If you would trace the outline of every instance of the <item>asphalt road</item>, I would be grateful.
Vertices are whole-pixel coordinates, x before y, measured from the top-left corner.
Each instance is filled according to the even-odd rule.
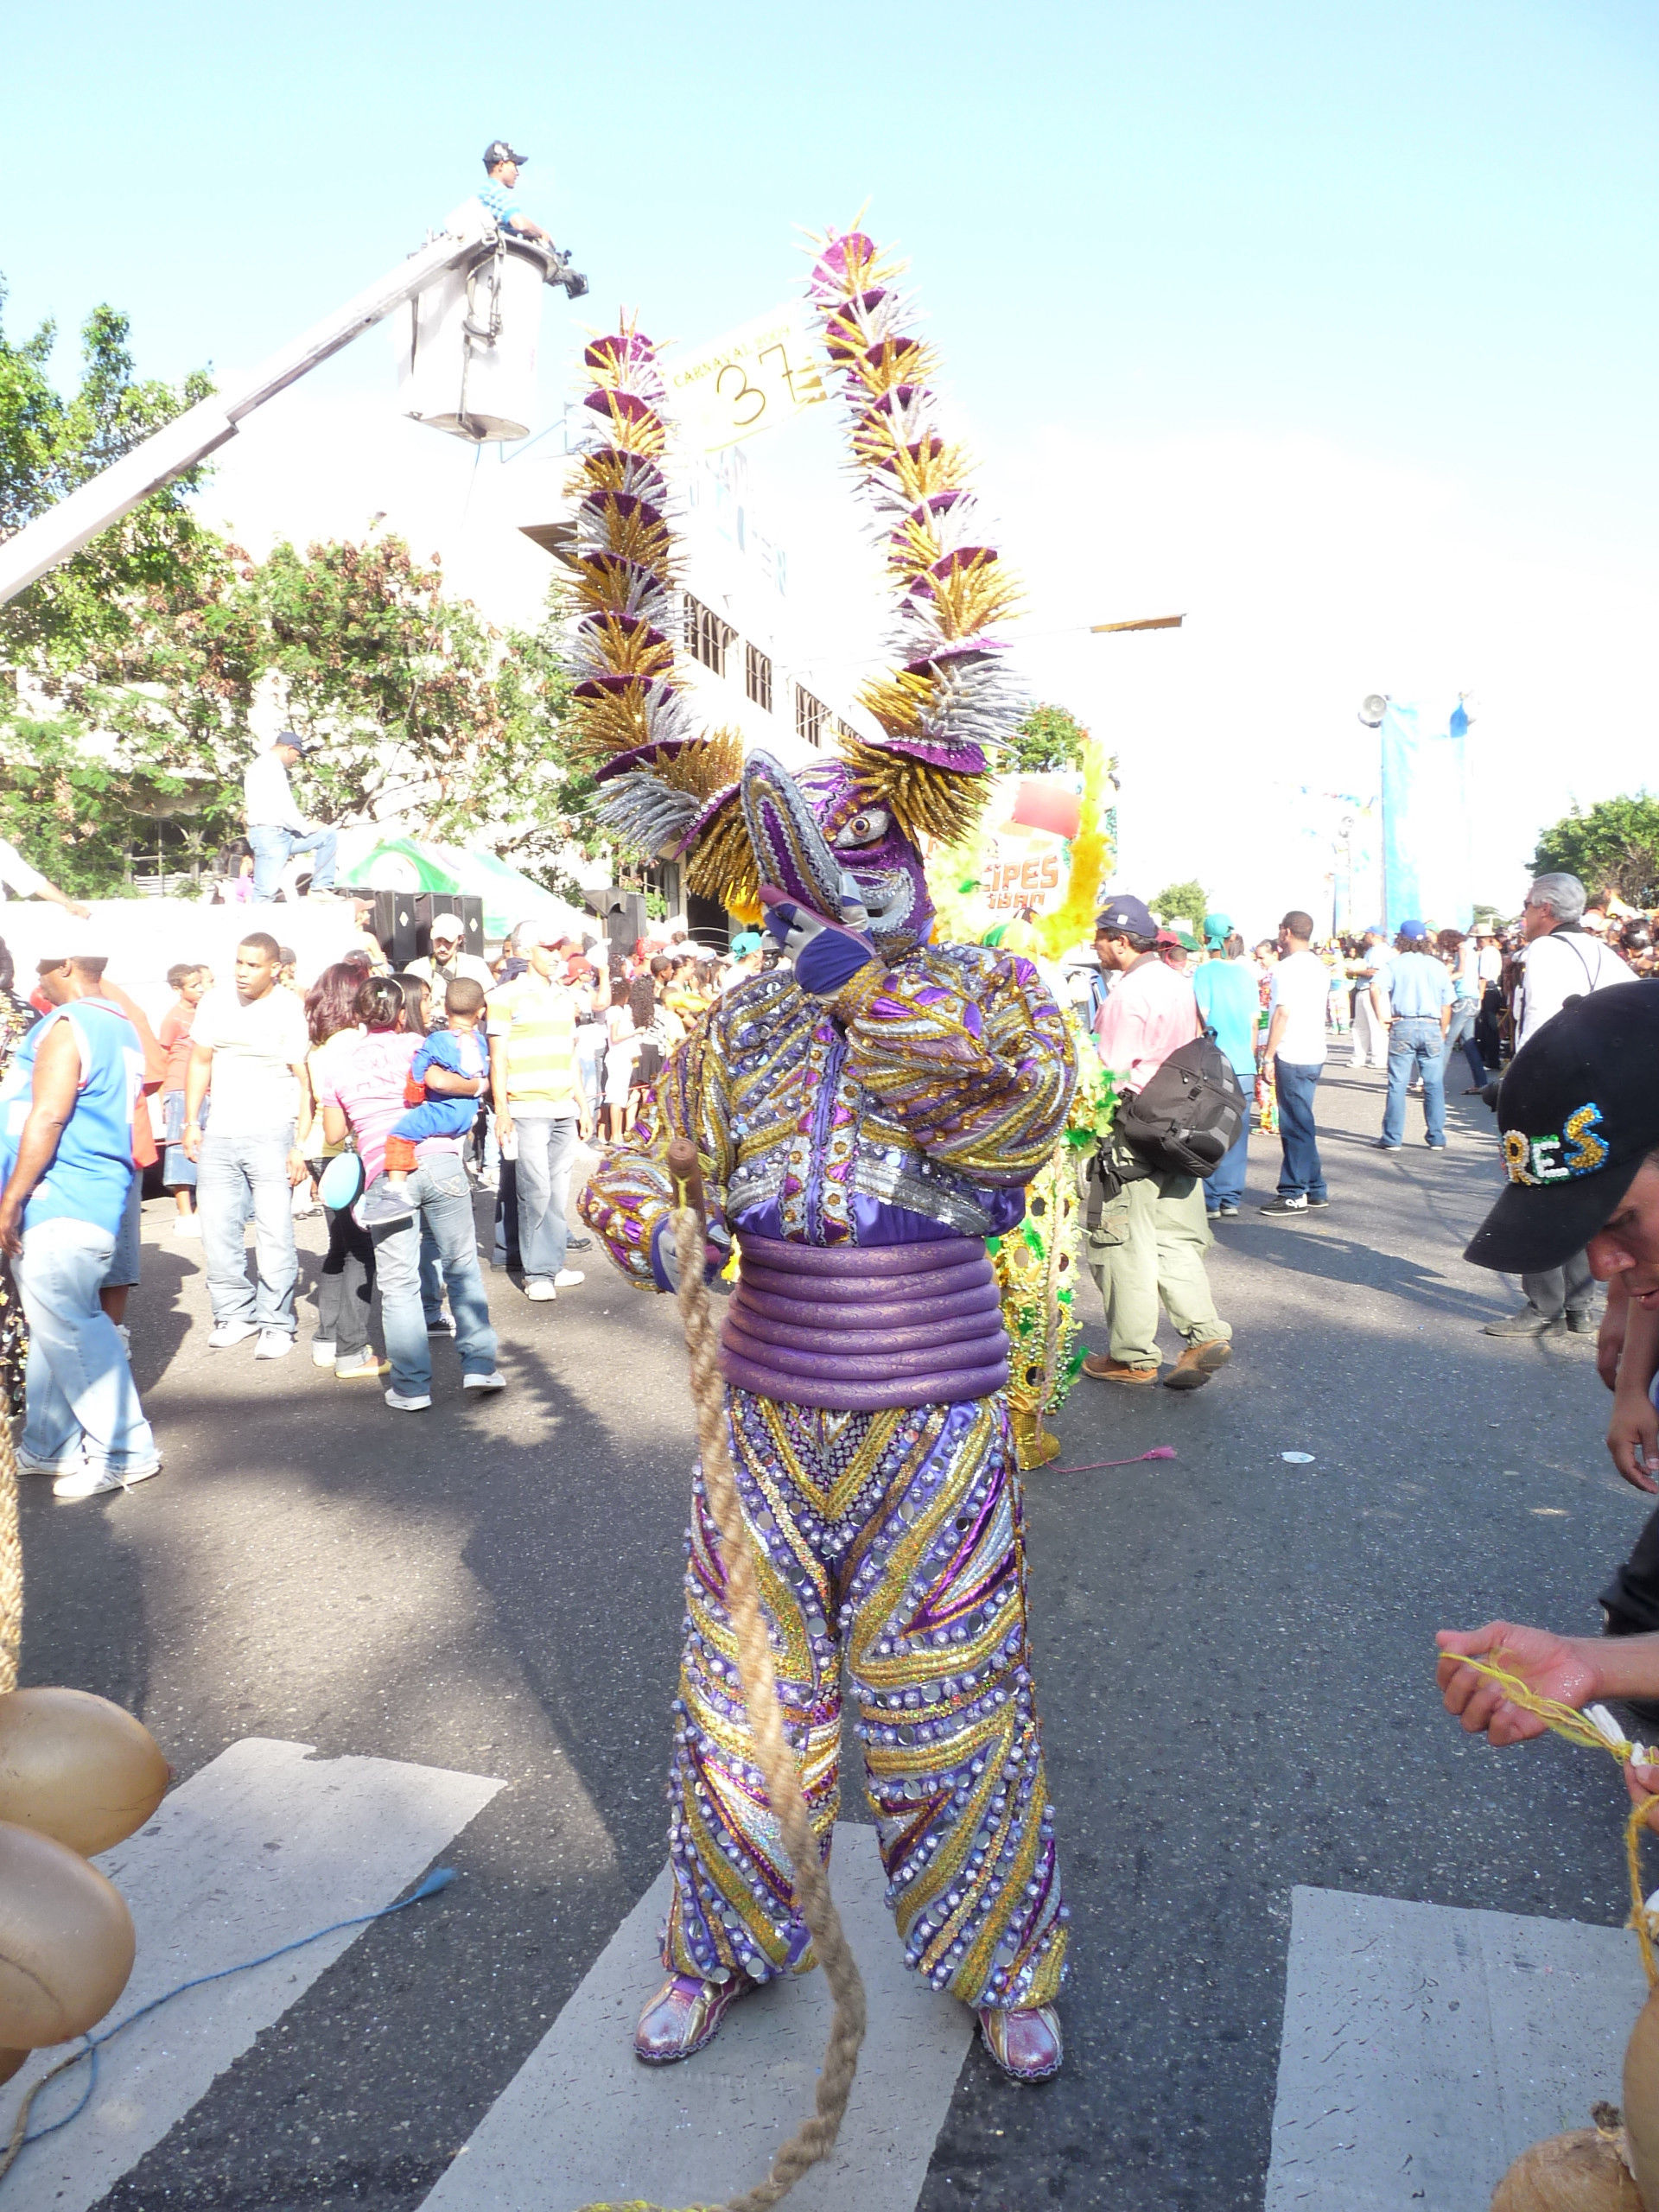
[[[1248,1207],[1212,1256],[1213,1286],[1236,1335],[1232,1366],[1199,1394],[1132,1394],[1081,1381],[1058,1420],[1065,1468],[1173,1444],[1177,1459],[1106,1471],[1039,1471],[1027,1491],[1037,1671],[1074,1929],[1065,2074],[1040,2091],[1014,2090],[976,2050],[963,2069],[921,2201],[924,2210],[1259,2206],[1268,2146],[1293,1884],[1616,1924],[1624,1913],[1617,1772],[1555,1742],[1502,1755],[1462,1738],[1433,1692],[1433,1630],[1503,1613],[1583,1632],[1595,1626],[1594,1595],[1642,1524],[1643,1503],[1611,1473],[1590,1340],[1493,1341],[1478,1325],[1513,1306],[1510,1287],[1465,1265],[1459,1249],[1497,1185],[1491,1116],[1458,1101],[1450,1151],[1406,1150],[1376,1154],[1382,1078],[1340,1068],[1319,1093],[1332,1207],[1300,1221],[1263,1220],[1278,1146],[1255,1139]],[[489,1281],[510,1391],[463,1402],[451,1350],[439,1345],[435,1409],[410,1418],[306,1363],[210,1351],[199,1247],[171,1239],[168,1205],[146,1209],[145,1279],[131,1306],[136,1368],[168,1465],[132,1496],[56,1506],[44,1484],[28,1484],[25,1679],[96,1688],[140,1713],[183,1775],[249,1735],[460,1769],[508,1783],[443,1856],[465,1877],[437,1905],[370,1929],[104,2200],[111,2208],[411,2207],[420,2202],[658,1871],[691,1425],[672,1308],[630,1292],[590,1253],[585,1285],[533,1307],[498,1273]]]

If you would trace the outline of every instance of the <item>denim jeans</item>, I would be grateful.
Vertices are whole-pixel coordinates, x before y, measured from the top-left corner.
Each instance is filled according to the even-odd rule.
[[[89,1462],[118,1474],[156,1461],[155,1440],[143,1413],[127,1356],[114,1325],[102,1311],[98,1295],[114,1250],[115,1238],[88,1223],[60,1218],[26,1230],[12,1270],[29,1328],[23,1448],[37,1460],[48,1464],[73,1459],[81,1448]]]
[[[1205,1184],[1206,1211],[1214,1212],[1223,1202],[1238,1205],[1243,1197],[1247,1172],[1249,1131],[1249,1116],[1248,1111],[1239,1135]],[[1251,1094],[1255,1076],[1254,1068],[1248,1074],[1238,1071],[1239,1080],[1248,1099]]]
[[[533,1116],[523,1120],[515,1111],[512,1121],[518,1135],[517,1188],[519,1254],[526,1281],[553,1278],[565,1266],[568,1235],[567,1208],[571,1177],[578,1145],[578,1123],[575,1114],[555,1117]]]
[[[431,1365],[422,1279],[422,1250],[429,1236],[442,1272],[456,1328],[456,1344],[464,1373],[490,1374],[496,1364],[497,1338],[489,1321],[486,1291],[479,1266],[471,1191],[460,1154],[439,1154],[420,1161],[405,1185],[406,1194],[417,1208],[416,1214],[372,1228],[386,1351],[391,1363],[391,1387],[403,1395],[421,1396],[430,1391]]]
[[[287,1160],[294,1140],[292,1126],[280,1134],[244,1137],[204,1132],[198,1166],[197,1201],[210,1300],[215,1324],[245,1320],[292,1334],[296,1332],[294,1294],[298,1273]],[[244,1232],[251,1212],[254,1220],[257,1295],[247,1277]]]
[[[1274,1062],[1283,1160],[1277,1188],[1280,1196],[1324,1199],[1327,1194],[1316,1137],[1314,1099],[1324,1064],[1293,1064],[1276,1055]]]
[[[1441,1078],[1444,1088],[1453,1050],[1462,1047],[1475,1089],[1483,1088],[1490,1078],[1475,1035],[1478,1010],[1473,998],[1455,1001],[1445,1039],[1441,1061]]]
[[[375,1256],[371,1235],[358,1224],[349,1210],[324,1209],[329,1242],[317,1284],[317,1340],[334,1344],[337,1361],[343,1363],[360,1356],[367,1347],[369,1316],[375,1284]]]
[[[1441,1027],[1438,1017],[1395,1017],[1389,1031],[1387,1094],[1382,1129],[1383,1141],[1398,1146],[1404,1139],[1408,1083],[1414,1066],[1421,1068],[1425,1122],[1428,1143],[1438,1146],[1446,1142]]]
[[[333,887],[336,865],[337,832],[325,828],[302,835],[277,825],[250,826],[246,834],[255,858],[253,898],[257,902],[273,899],[289,858],[296,853],[314,852],[315,855],[310,887],[319,891]]]

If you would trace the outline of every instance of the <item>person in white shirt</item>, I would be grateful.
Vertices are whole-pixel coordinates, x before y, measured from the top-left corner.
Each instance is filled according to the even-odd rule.
[[[1634,972],[1619,956],[1580,926],[1586,899],[1583,884],[1569,873],[1549,873],[1535,880],[1522,908],[1522,979],[1516,997],[1516,1034],[1517,1052],[1573,998],[1636,979]],[[1593,1281],[1586,1252],[1580,1251],[1558,1268],[1520,1276],[1527,1302],[1516,1313],[1484,1325],[1484,1333],[1498,1336],[1536,1336],[1564,1321],[1569,1333],[1594,1335],[1599,1325],[1592,1310]]]
[[[92,909],[86,905],[74,900],[57,889],[25,859],[14,845],[0,839],[0,903],[4,903],[9,895],[24,899],[34,897],[54,903],[80,919],[89,919]]]
[[[1283,1163],[1275,1198],[1257,1209],[1268,1215],[1300,1214],[1328,1205],[1328,1194],[1317,1144],[1314,1096],[1325,1062],[1329,978],[1324,963],[1310,950],[1314,925],[1309,913],[1294,909],[1282,920],[1278,931],[1279,959],[1270,987],[1268,1031],[1259,1055],[1262,1063],[1272,1065],[1279,1105]]]
[[[294,800],[288,772],[297,760],[319,747],[291,730],[281,732],[270,748],[251,762],[245,774],[245,830],[255,858],[254,901],[270,901],[274,898],[288,861],[296,852],[315,853],[310,888],[313,895],[329,893],[334,884],[337,847],[337,832],[328,828],[308,829]]]
[[[208,1289],[215,1325],[207,1342],[217,1350],[257,1334],[257,1358],[279,1358],[292,1350],[296,1326],[294,1294],[297,1274],[290,1192],[308,1172],[296,1138],[302,1070],[310,1044],[302,1001],[276,982],[280,948],[269,934],[254,931],[236,947],[234,988],[209,990],[195,1011],[186,1087],[184,1150],[198,1165],[197,1195]],[[245,1234],[250,1211],[254,1220],[257,1289],[246,1279]],[[202,1101],[212,1091],[211,1126],[201,1128]]]

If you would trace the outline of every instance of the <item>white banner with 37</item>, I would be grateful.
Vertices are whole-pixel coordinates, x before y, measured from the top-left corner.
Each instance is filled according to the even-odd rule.
[[[807,331],[804,302],[796,301],[755,319],[677,359],[671,354],[664,364],[670,391],[670,407],[690,445],[704,451],[716,451],[789,420],[826,399],[813,341]]]

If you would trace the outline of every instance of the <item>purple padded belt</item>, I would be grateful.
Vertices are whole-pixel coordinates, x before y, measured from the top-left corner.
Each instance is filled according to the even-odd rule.
[[[775,1400],[824,1410],[864,1411],[952,1402],[988,1395],[1007,1383],[1007,1344],[991,1267],[982,1240],[963,1236],[883,1246],[825,1249],[742,1235],[740,1276],[722,1332],[721,1364],[728,1383]]]

